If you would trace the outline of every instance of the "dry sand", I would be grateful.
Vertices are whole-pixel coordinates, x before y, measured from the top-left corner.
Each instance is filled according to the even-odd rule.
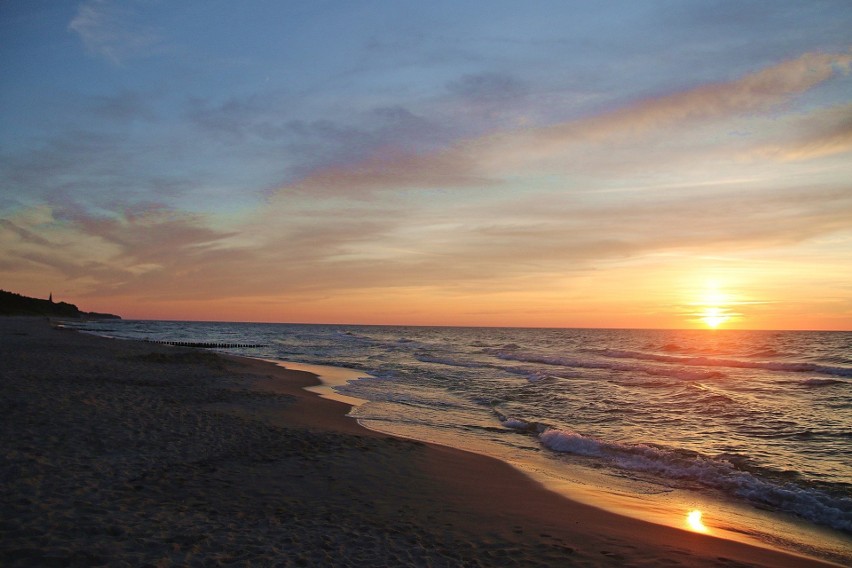
[[[457,450],[389,437],[362,428],[346,415],[347,406],[302,390],[316,377],[263,362],[228,358],[202,351],[99,338],[50,327],[44,319],[0,318],[0,470],[2,510],[0,517],[0,566],[540,566],[821,566],[818,561],[625,518],[568,500],[548,491],[502,462]]]

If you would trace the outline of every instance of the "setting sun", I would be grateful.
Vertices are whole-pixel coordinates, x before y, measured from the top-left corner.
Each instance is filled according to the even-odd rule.
[[[739,318],[739,314],[733,311],[732,307],[740,302],[729,293],[723,290],[722,286],[717,280],[709,280],[704,282],[703,286],[698,290],[693,289],[692,293],[696,299],[690,304],[692,308],[689,313],[693,322],[703,327],[714,329]]]
[[[723,309],[718,307],[708,307],[704,309],[704,314],[701,319],[707,326],[714,329],[729,319],[727,315],[725,315]]]
[[[690,529],[697,532],[707,533],[709,530],[707,526],[703,523],[702,518],[702,512],[699,510],[691,510],[687,515],[686,522]]]

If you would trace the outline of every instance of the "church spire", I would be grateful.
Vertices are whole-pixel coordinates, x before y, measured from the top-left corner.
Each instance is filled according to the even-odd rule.
[[[53,303],[52,292],[50,292],[49,297],[49,302],[52,303]]]

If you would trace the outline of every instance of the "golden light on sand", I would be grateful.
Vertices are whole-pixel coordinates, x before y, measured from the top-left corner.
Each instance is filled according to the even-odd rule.
[[[708,527],[702,522],[702,512],[696,509],[688,512],[686,519],[686,523],[689,528],[695,532],[708,533],[709,531]]]

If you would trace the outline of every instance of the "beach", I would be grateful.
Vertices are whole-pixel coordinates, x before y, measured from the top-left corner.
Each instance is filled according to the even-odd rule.
[[[201,350],[108,339],[56,328],[40,318],[0,318],[0,391],[2,506],[0,521],[0,565],[11,566],[825,566],[822,561],[620,516],[557,495],[499,460],[447,447],[387,436],[364,428],[347,415],[349,406],[303,390],[318,383],[313,374],[285,369],[269,362],[225,356]]]

